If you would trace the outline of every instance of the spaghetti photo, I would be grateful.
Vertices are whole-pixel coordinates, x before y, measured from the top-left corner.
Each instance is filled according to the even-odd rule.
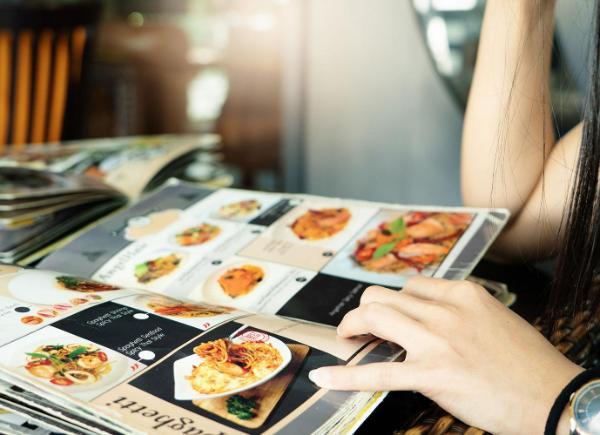
[[[202,394],[217,394],[235,390],[257,382],[271,374],[283,364],[283,358],[279,351],[270,344],[263,342],[250,342],[234,343],[227,339],[219,339],[198,345],[194,349],[194,353],[202,358],[202,362],[194,368],[191,374],[187,377],[193,389]]]

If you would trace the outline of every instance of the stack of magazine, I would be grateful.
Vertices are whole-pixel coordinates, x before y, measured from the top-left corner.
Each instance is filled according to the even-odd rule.
[[[307,378],[312,369],[328,365],[356,365],[404,359],[404,350],[369,335],[347,340],[337,337],[335,327],[344,315],[358,305],[362,291],[373,283],[400,290],[408,277],[418,274],[453,279],[466,278],[505,224],[509,215],[505,210],[404,206],[299,195],[268,193],[230,189],[210,190],[172,182],[132,207],[117,214],[45,258],[36,270],[0,265],[0,406],[52,431],[73,434],[122,434],[353,433],[385,397],[386,392],[346,392],[321,390]]]
[[[50,242],[136,198],[144,191],[157,187],[195,159],[200,151],[211,151],[217,148],[220,139],[216,135],[176,136],[157,136],[91,140],[45,146],[34,145],[0,156],[0,261],[17,261],[31,254]]]

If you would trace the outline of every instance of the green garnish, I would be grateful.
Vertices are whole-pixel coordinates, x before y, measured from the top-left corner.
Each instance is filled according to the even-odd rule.
[[[83,346],[80,346],[78,347],[69,353],[67,357],[72,360],[73,360],[78,357],[78,356],[87,352],[88,350],[87,348]]]
[[[26,355],[27,355],[34,358],[43,359],[50,359],[50,355],[46,354],[31,352],[33,353],[26,353]]]
[[[372,257],[374,259],[378,259],[383,257],[389,253],[393,250],[397,243],[397,241],[393,241],[379,246],[377,249],[374,253]]]
[[[238,395],[234,395],[227,399],[227,411],[231,414],[236,416],[242,420],[249,420],[257,416],[256,412],[258,408],[258,403],[254,400]]]
[[[392,251],[395,247],[397,243],[406,237],[406,228],[405,223],[402,217],[400,217],[393,221],[389,224],[387,230],[395,236],[393,240],[378,247],[371,258],[378,259],[383,257]]]
[[[389,224],[389,231],[393,234],[403,238],[406,236],[406,226],[404,221],[402,217],[400,217]]]
[[[144,275],[148,270],[148,266],[147,263],[142,263],[135,266],[135,272],[134,272],[136,277],[140,277]]]
[[[33,358],[35,358],[41,360],[49,360],[57,364],[61,364],[61,360],[55,356],[47,354],[38,353],[32,352],[34,353],[27,353],[25,354]]]
[[[65,287],[68,288],[72,288],[76,287],[79,283],[80,279],[75,277],[69,276],[58,276],[60,277],[56,277],[56,280]]]

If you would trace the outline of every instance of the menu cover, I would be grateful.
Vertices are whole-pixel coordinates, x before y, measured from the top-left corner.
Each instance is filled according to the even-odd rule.
[[[405,206],[307,196],[226,189],[208,190],[181,183],[171,184],[101,224],[46,258],[35,270],[0,266],[0,405],[47,427],[67,433],[225,433],[352,433],[386,395],[382,392],[343,392],[318,389],[307,377],[314,367],[402,360],[405,352],[397,346],[370,336],[342,340],[334,328],[344,314],[357,305],[362,291],[372,283],[400,289],[408,277],[418,274],[456,279],[466,277],[507,221],[508,213],[502,210]]]

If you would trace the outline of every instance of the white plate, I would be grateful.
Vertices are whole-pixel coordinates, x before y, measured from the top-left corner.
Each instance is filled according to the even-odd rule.
[[[194,367],[200,364],[204,360],[197,355],[194,354],[176,361],[173,366],[175,398],[177,400],[203,400],[216,398],[234,394],[254,388],[270,380],[280,373],[289,363],[292,357],[291,352],[285,343],[278,339],[263,333],[260,333],[268,337],[264,342],[271,344],[274,348],[278,350],[283,360],[280,366],[270,374],[255,382],[236,389],[214,394],[202,394],[193,389],[189,380],[185,378],[192,373]],[[244,338],[242,333],[242,336],[235,337],[231,342],[238,343],[246,342],[250,340]]]
[[[108,374],[104,375],[97,381],[91,384],[73,385],[64,387],[53,385],[49,380],[31,375],[28,370],[23,367],[27,364],[26,357],[26,352],[32,352],[39,346],[35,346],[30,348],[21,350],[13,354],[13,365],[22,367],[22,372],[29,378],[56,388],[65,393],[70,393],[74,394],[93,391],[102,391],[105,387],[116,383],[121,380],[129,369],[125,357],[111,350],[101,346],[97,346],[100,351],[106,353],[112,369]],[[38,345],[54,344],[51,340],[46,340]],[[89,343],[86,340],[80,339],[81,344]],[[64,339],[59,341],[61,344],[64,343]]]
[[[67,275],[52,272],[28,270],[11,279],[8,286],[11,295],[17,299],[26,303],[37,305],[52,305],[65,302],[72,298],[81,298],[88,294],[99,293],[97,294],[105,293],[110,294],[112,298],[118,290],[95,292],[81,292],[60,287],[55,277]]]

